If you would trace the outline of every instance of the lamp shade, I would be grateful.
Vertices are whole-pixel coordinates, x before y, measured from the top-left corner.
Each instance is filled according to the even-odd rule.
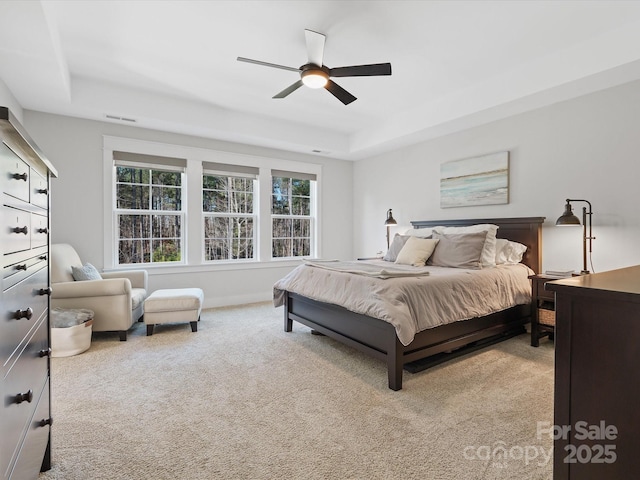
[[[567,200],[564,213],[557,219],[556,224],[557,226],[574,225],[581,225],[579,218],[574,215],[572,209],[570,202]]]
[[[387,212],[387,217],[385,223],[385,225],[397,225],[397,221],[393,218],[392,213],[392,209],[389,209]]]
[[[592,240],[596,238],[592,234],[592,209],[591,204],[588,200],[578,199],[566,199],[565,212],[556,220],[556,225],[560,226],[569,225],[581,225],[580,221],[572,212],[571,202],[583,202],[587,204],[589,208],[583,207],[582,211],[583,221],[582,219],[583,231],[582,241],[583,245],[583,268],[580,274],[586,274],[590,273],[587,267],[587,242],[589,254],[592,252]]]

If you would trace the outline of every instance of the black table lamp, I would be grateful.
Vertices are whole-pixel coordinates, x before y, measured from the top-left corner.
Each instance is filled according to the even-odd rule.
[[[582,223],[583,227],[583,269],[580,274],[588,274],[590,273],[587,267],[587,239],[589,244],[589,255],[592,251],[592,240],[596,238],[592,236],[592,209],[590,201],[579,199],[567,199],[564,213],[556,220],[556,225],[560,226],[575,225],[580,225],[581,223],[579,219],[573,214],[571,202],[585,202],[588,206],[588,212],[587,207],[583,207]],[[587,232],[587,222],[588,224],[588,235]]]
[[[397,225],[397,221],[393,218],[392,213],[392,209],[388,209],[387,213],[387,217],[385,223],[386,229],[387,247],[389,250],[390,242],[390,226],[393,225]]]

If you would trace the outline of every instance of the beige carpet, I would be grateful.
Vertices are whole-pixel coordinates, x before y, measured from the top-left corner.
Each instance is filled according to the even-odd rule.
[[[282,310],[266,303],[204,311],[197,334],[187,324],[159,326],[152,337],[147,337],[144,324],[136,324],[125,343],[112,334],[95,334],[90,350],[78,356],[52,359],[53,423],[53,468],[39,479],[319,479],[550,479],[553,461],[542,456],[550,454],[552,442],[548,435],[536,438],[537,423],[553,421],[553,344],[544,340],[539,348],[530,348],[526,334],[416,374],[404,373],[403,391],[389,391],[384,363],[372,359],[324,337],[312,336],[309,329],[295,323],[293,333],[283,332]]]

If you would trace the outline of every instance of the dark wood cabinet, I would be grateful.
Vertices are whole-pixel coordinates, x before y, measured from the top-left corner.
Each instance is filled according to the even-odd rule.
[[[51,462],[50,347],[49,308],[50,282],[49,268],[50,224],[50,179],[57,173],[7,108],[0,106],[0,191],[2,202],[0,206],[0,255],[2,266],[0,304],[0,392],[3,401],[0,410],[0,474],[2,479],[18,480],[36,478],[39,471],[49,469]]]
[[[559,279],[557,277],[541,274],[536,274],[529,277],[532,283],[532,299],[531,322],[531,345],[535,347],[539,347],[539,340],[547,335],[553,341],[555,326],[555,296],[553,292],[545,290],[544,286],[546,282]]]
[[[556,319],[555,342],[554,455],[554,480],[572,479],[587,480],[640,478],[640,374],[638,370],[640,363],[640,265],[612,271],[575,277],[546,283],[546,290],[555,293]]]

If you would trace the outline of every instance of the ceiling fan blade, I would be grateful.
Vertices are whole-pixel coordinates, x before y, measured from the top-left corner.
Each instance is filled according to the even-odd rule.
[[[308,59],[309,63],[312,63],[318,66],[323,66],[323,60],[325,40],[325,35],[311,30],[305,29],[305,36],[307,51]]]
[[[300,73],[300,69],[271,63],[246,58],[242,57],[237,57],[237,60],[243,62],[255,64],[269,67],[292,71]]]
[[[329,75],[332,77],[343,77],[366,76],[370,76],[391,75],[391,63],[379,63],[381,64],[376,64],[352,66],[340,67],[329,69]]]
[[[298,81],[288,87],[273,97],[271,98],[284,98],[299,88],[303,85],[303,81],[299,80]]]
[[[357,98],[345,90],[337,84],[331,80],[329,80],[324,88],[334,95],[338,99],[345,105],[347,105],[356,100]]]

